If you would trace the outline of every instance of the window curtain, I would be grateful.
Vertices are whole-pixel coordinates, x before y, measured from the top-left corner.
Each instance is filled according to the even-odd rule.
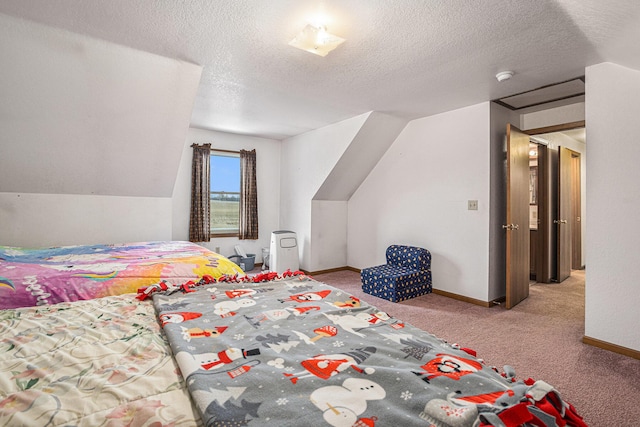
[[[210,154],[211,144],[203,144],[201,145],[193,144],[191,199],[190,221],[189,228],[189,240],[193,242],[201,242],[210,241]]]
[[[239,239],[245,239],[258,240],[258,217],[257,196],[256,173],[256,149],[250,151],[246,150],[240,150],[240,212]]]

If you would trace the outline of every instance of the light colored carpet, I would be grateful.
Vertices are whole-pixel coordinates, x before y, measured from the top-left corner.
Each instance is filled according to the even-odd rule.
[[[514,367],[518,379],[531,378],[548,382],[558,390],[564,399],[574,405],[587,424],[593,427],[606,426],[640,426],[640,361],[581,343],[584,332],[584,271],[574,271],[570,278],[559,284],[535,284],[530,287],[530,297],[509,311],[500,306],[485,308],[434,294],[430,294],[399,303],[394,303],[363,293],[359,274],[351,271],[340,271],[313,276],[318,280],[343,290],[375,306],[391,315],[414,325],[450,342],[474,349],[487,365],[500,367],[507,365]]]

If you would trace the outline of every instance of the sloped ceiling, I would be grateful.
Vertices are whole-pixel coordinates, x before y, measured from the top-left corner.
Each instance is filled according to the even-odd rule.
[[[347,201],[362,183],[387,150],[393,143],[406,125],[407,121],[396,117],[377,112],[371,112],[345,151],[333,167],[314,196],[313,200]]]
[[[9,17],[0,14],[0,49],[2,60],[2,77],[0,83],[0,192],[171,197],[188,129],[189,121],[202,67],[184,61],[172,59]]]
[[[479,0],[475,1],[373,0],[214,0],[164,1],[147,0],[125,1],[101,0],[1,0],[0,13],[18,17],[149,52],[201,65],[203,70],[190,123],[194,127],[281,139],[370,111],[379,111],[409,120],[521,92],[584,75],[584,66],[609,61],[640,70],[640,3],[636,0]],[[320,11],[329,31],[348,40],[324,59],[286,45]],[[505,69],[515,71],[514,79],[498,84],[494,74]]]

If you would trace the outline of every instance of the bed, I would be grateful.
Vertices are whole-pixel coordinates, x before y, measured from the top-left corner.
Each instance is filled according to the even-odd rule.
[[[0,309],[14,308],[90,299],[136,292],[138,288],[160,283],[176,284],[199,279],[206,275],[217,278],[223,275],[231,275],[242,272],[238,266],[226,258],[194,243],[181,241],[161,241],[103,245],[81,245],[46,248],[28,248],[0,246]]]
[[[379,310],[374,306],[298,272],[269,280],[260,276],[204,285],[180,294],[171,290],[154,294],[153,299],[162,327],[198,412],[207,426],[251,425],[262,426],[312,426],[329,425],[335,427],[397,426],[509,426],[529,424],[543,426],[584,425],[572,406],[564,401],[550,384],[530,379],[517,380],[511,367],[500,370],[488,366],[470,349],[451,344]]]
[[[139,301],[133,294],[0,311],[0,426],[188,426],[199,425],[197,411],[193,407],[166,340],[160,329],[153,306],[147,301]]]
[[[383,312],[376,307],[299,272],[263,273],[252,277],[236,274],[147,288],[136,293],[0,311],[0,425],[85,426],[321,426],[348,427],[387,426],[487,426],[492,425],[585,426],[575,410],[549,383],[516,377],[512,369],[487,366],[471,349],[451,344]]]

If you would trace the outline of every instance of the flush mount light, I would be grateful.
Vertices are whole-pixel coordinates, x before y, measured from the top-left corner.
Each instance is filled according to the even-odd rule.
[[[326,31],[326,27],[322,26],[318,27],[308,24],[294,39],[289,42],[289,45],[323,57],[346,40]]]
[[[510,79],[514,74],[514,72],[512,71],[504,71],[496,74],[496,76],[495,76],[499,83]]]

